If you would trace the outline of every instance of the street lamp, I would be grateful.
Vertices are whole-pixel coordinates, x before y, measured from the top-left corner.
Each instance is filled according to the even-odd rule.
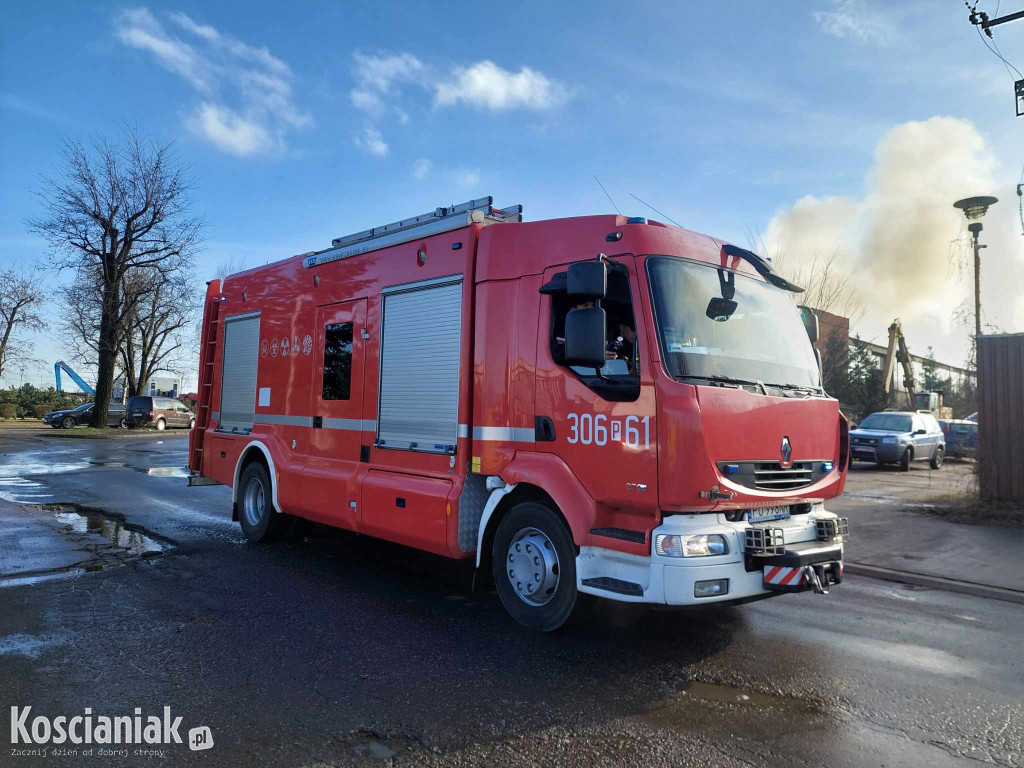
[[[958,200],[953,206],[963,211],[969,222],[968,229],[972,234],[974,254],[975,289],[975,303],[976,337],[981,335],[980,304],[980,249],[988,246],[978,244],[979,233],[983,230],[981,220],[987,211],[988,207],[998,202],[997,198],[990,196],[977,196]]]

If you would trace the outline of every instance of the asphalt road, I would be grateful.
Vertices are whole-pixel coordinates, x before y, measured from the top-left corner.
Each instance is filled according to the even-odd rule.
[[[67,578],[0,588],[0,732],[10,741],[10,706],[32,705],[33,713],[49,715],[159,713],[165,705],[183,719],[181,730],[208,725],[215,746],[195,753],[183,745],[156,748],[163,756],[85,756],[37,756],[0,752],[0,765],[349,765],[501,765],[944,766],[983,763],[1024,767],[1024,606],[852,577],[828,596],[792,595],[740,607],[667,612],[607,604],[581,628],[546,636],[522,629],[506,616],[493,592],[470,592],[468,573],[444,560],[362,537],[319,529],[302,541],[250,547],[230,519],[228,488],[186,488],[183,480],[186,439],[170,435],[146,440],[30,440],[0,436],[0,499],[33,504],[72,503],[98,509],[163,543],[163,553]]]

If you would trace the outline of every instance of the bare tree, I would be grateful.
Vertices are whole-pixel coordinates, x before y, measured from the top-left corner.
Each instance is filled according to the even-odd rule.
[[[26,361],[30,358],[19,335],[25,331],[31,332],[45,330],[46,324],[40,312],[45,296],[40,277],[25,270],[5,269],[0,272],[0,378],[10,365],[20,361]]]
[[[97,275],[100,300],[100,316],[97,343],[98,372],[92,426],[105,427],[119,350],[131,314],[150,291],[125,291],[125,282],[133,270],[149,269],[162,274],[189,267],[201,240],[202,220],[190,214],[192,182],[171,152],[171,145],[142,137],[128,128],[116,143],[97,138],[90,149],[67,139],[61,145],[62,170],[54,177],[44,177],[37,196],[46,213],[28,221],[30,229],[48,240],[52,249],[52,264],[57,269],[74,269]]]
[[[132,275],[127,288],[128,292],[138,289],[145,290],[144,298],[134,302],[121,351],[128,395],[133,396],[140,394],[153,374],[160,369],[178,373],[188,362],[188,358],[194,350],[197,316],[201,307],[199,293],[188,277],[182,272],[167,275],[151,270],[140,270]]]

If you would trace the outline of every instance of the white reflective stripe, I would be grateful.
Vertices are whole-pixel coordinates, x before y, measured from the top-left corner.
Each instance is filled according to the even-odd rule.
[[[376,420],[347,419],[341,418],[330,418],[324,417],[322,425],[324,429],[331,429],[355,431],[376,431]]]
[[[535,430],[531,428],[499,427],[492,426],[478,426],[473,428],[473,439],[484,441],[504,441],[535,442]]]
[[[457,437],[460,438],[465,438],[469,437],[469,426],[466,424],[458,424]]]
[[[324,429],[330,429],[352,431],[376,431],[376,420],[331,418],[324,418],[322,425]],[[255,423],[261,424],[285,426],[313,427],[313,417],[273,414],[256,414]]]
[[[312,417],[286,415],[266,414],[257,414],[254,419],[255,423],[272,425],[289,426],[312,427],[313,422]]]

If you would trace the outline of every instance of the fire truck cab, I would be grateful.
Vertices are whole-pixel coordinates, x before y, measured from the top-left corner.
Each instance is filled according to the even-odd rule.
[[[336,239],[331,246],[208,283],[201,341],[198,423],[190,436],[190,485],[221,483],[233,487],[234,514],[249,541],[268,540],[298,519],[340,527],[453,558],[470,559],[492,576],[503,605],[520,623],[547,631],[561,627],[588,596],[672,606],[748,601],[787,592],[824,591],[841,580],[846,521],[825,510],[824,503],[842,492],[848,463],[848,424],[823,388],[815,351],[816,321],[792,299],[800,291],[749,250],[657,221],[611,214],[523,223],[520,207],[498,209],[487,197]]]

